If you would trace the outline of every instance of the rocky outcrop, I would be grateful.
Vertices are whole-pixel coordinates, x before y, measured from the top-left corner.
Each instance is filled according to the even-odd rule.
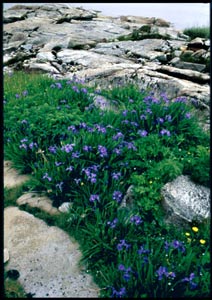
[[[179,223],[196,221],[201,222],[209,218],[210,216],[210,192],[209,188],[196,184],[190,180],[188,176],[181,175],[173,181],[168,183],[162,188],[163,202],[164,207],[167,213],[168,218],[165,220],[175,224]]]
[[[87,271],[79,266],[81,255],[78,244],[66,233],[60,229],[54,226],[49,226],[43,221],[24,211],[19,210],[17,207],[7,207],[4,211],[4,248],[5,246],[4,260],[8,263],[4,266],[6,270],[17,270],[20,275],[18,279],[27,294],[31,294],[33,298],[59,297],[64,298],[98,298],[98,288],[94,283],[91,276],[85,272]]]
[[[178,96],[186,96],[190,99],[194,99],[196,104],[209,119],[210,87],[209,67],[210,63],[210,41],[198,38],[192,41],[180,31],[172,27],[169,22],[161,19],[153,18],[129,16],[114,17],[104,16],[97,12],[69,6],[65,4],[58,3],[33,6],[27,5],[17,5],[3,12],[3,54],[4,70],[19,69],[24,69],[28,71],[39,71],[53,75],[57,78],[70,79],[74,75],[84,79],[91,85],[95,82],[104,87],[109,87],[117,82],[135,81],[143,88],[149,88],[158,93],[166,92],[168,97],[172,99]]]

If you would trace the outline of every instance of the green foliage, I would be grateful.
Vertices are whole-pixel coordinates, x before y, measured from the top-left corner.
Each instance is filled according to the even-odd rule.
[[[5,157],[13,161],[13,165],[21,172],[31,174],[31,178],[23,187],[23,191],[35,191],[44,193],[51,199],[56,207],[67,201],[71,204],[68,212],[62,215],[51,217],[37,209],[26,206],[21,207],[46,221],[50,225],[58,226],[65,230],[78,241],[83,255],[82,260],[100,288],[102,297],[126,298],[191,297],[199,296],[204,297],[209,294],[210,270],[208,263],[209,259],[209,223],[194,225],[199,227],[198,236],[190,230],[189,240],[183,229],[165,223],[160,191],[164,184],[182,174],[189,174],[196,182],[209,186],[209,135],[200,128],[193,108],[185,97],[178,97],[175,101],[171,101],[163,94],[156,98],[151,91],[142,91],[135,84],[117,85],[110,89],[99,90],[84,85],[83,81],[74,76],[70,81],[62,80],[58,81],[43,75],[33,75],[15,72],[12,76],[4,75],[4,143]],[[114,109],[102,110],[92,103],[95,95],[105,97]],[[5,190],[5,205],[12,203],[17,195],[10,190]],[[130,186],[132,187],[131,202],[125,206],[121,204]],[[198,284],[198,288],[191,289],[190,281],[182,281],[185,277],[189,278],[192,273],[196,274],[192,285]]]
[[[192,39],[193,39],[197,37],[208,39],[210,38],[210,29],[209,27],[201,26],[203,27],[195,26],[193,27],[184,29],[183,32],[184,34],[189,36],[191,40]]]
[[[18,281],[10,279],[7,278],[4,282],[4,297],[7,298],[24,298],[28,298],[26,293],[21,285]]]

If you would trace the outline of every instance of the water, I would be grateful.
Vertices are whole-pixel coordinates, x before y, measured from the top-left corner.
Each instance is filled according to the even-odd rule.
[[[70,6],[81,7],[88,9],[101,11],[101,14],[108,16],[118,17],[122,15],[128,15],[148,17],[153,17],[162,18],[172,23],[175,28],[183,30],[184,28],[200,26],[210,26],[210,3],[63,3]],[[14,5],[19,4],[30,4],[34,5],[41,4],[46,4],[44,3],[4,3],[4,10]]]

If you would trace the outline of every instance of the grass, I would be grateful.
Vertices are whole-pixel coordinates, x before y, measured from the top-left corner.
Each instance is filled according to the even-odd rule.
[[[193,26],[195,27],[185,28],[183,31],[184,34],[189,36],[191,40],[197,37],[203,38],[206,39],[210,39],[210,28],[206,26],[198,27],[200,26]]]
[[[49,217],[38,209],[32,209],[26,206],[22,208],[45,220],[49,225],[55,225],[66,231],[78,241],[83,256],[81,262],[85,265],[100,289],[99,297],[110,298],[206,297],[210,296],[210,256],[209,249],[210,223],[208,219],[201,223],[194,221],[183,228],[164,223],[165,214],[162,204],[162,197],[160,191],[164,184],[182,174],[191,176],[194,181],[209,187],[210,182],[209,171],[209,155],[210,135],[199,127],[192,99],[180,97],[171,102],[163,93],[158,99],[149,91],[141,91],[136,85],[127,83],[121,86],[115,86],[111,89],[98,90],[95,86],[89,88],[81,79],[74,77],[69,80],[55,80],[46,76],[17,72],[12,75],[4,75],[4,147],[6,159],[12,160],[14,165],[20,172],[33,175],[33,179],[23,186],[23,191],[33,191],[44,193],[51,199],[56,208],[64,202],[71,202],[71,207],[68,213],[55,217]],[[93,98],[95,94],[100,103],[103,95],[116,110],[100,110],[94,103]],[[121,203],[129,188],[132,188],[132,203],[124,208]],[[17,195],[11,190],[5,190],[6,203],[12,203]]]

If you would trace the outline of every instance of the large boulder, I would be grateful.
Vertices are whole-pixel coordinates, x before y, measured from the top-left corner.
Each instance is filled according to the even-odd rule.
[[[210,216],[210,190],[206,187],[195,183],[190,180],[189,176],[181,175],[171,182],[165,184],[161,191],[163,198],[163,204],[168,216],[167,222],[177,223],[175,222],[184,222],[186,223],[194,221],[201,222],[209,218]]]
[[[49,226],[43,221],[26,212],[20,210],[16,207],[7,207],[4,211],[4,246],[10,254],[9,259],[5,267],[6,271],[13,269],[17,270],[20,274],[19,281],[27,293],[39,298],[44,298],[48,297],[57,298],[98,298],[98,288],[94,283],[91,276],[87,273],[84,267],[79,267],[79,263],[81,256],[78,243],[74,240],[66,233],[60,229],[54,226]]]

